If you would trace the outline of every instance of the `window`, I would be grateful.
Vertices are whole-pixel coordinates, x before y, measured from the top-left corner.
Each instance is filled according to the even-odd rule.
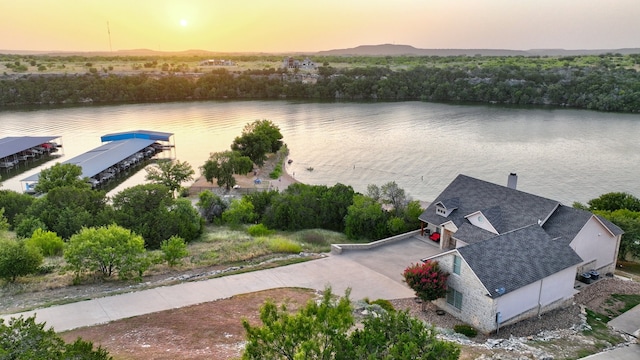
[[[453,269],[453,273],[459,275],[460,275],[461,267],[461,259],[459,256],[455,255],[454,256]]]
[[[454,289],[450,287],[449,287],[446,298],[447,303],[455,307],[456,309],[461,310],[462,304],[462,293],[461,293]]]

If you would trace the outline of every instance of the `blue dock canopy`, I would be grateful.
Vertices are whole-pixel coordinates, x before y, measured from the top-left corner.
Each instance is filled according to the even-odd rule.
[[[140,139],[144,139],[158,141],[170,141],[170,137],[174,134],[168,133],[155,131],[143,130],[134,130],[136,131],[123,132],[108,134],[101,137],[102,142],[114,141],[130,139],[136,138]]]

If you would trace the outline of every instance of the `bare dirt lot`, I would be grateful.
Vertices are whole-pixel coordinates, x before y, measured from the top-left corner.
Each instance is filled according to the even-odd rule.
[[[240,324],[244,317],[254,324],[259,321],[259,307],[267,299],[272,299],[278,303],[285,303],[293,310],[316,296],[315,291],[287,288],[242,295],[223,300],[132,318],[92,327],[74,330],[62,335],[68,341],[81,337],[104,347],[117,359],[235,359],[241,357],[244,341],[244,330]],[[610,279],[604,279],[582,290],[575,298],[576,304],[568,308],[556,311],[504,328],[496,335],[476,337],[463,343],[461,359],[491,358],[510,359],[535,359],[546,353],[556,359],[577,358],[576,354],[599,350],[592,338],[570,328],[580,323],[580,305],[584,305],[599,313],[606,313],[612,305],[606,301],[611,293],[640,294],[640,283]],[[449,315],[437,315],[431,304],[424,313],[414,298],[391,301],[397,309],[407,310],[415,316],[438,327],[449,329],[460,322]],[[487,343],[498,344],[493,348],[488,348]]]

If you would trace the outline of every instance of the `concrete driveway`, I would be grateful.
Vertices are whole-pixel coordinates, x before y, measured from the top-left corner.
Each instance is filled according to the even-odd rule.
[[[36,320],[54,328],[58,332],[112,321],[125,318],[207,302],[230,297],[239,294],[284,287],[300,287],[321,290],[330,285],[334,293],[342,296],[347,288],[351,288],[351,300],[357,300],[367,297],[371,299],[392,299],[414,297],[414,292],[403,283],[401,273],[409,265],[435,252],[439,252],[438,248],[423,241],[418,236],[410,238],[391,244],[364,251],[346,251],[341,255],[330,255],[325,258],[287,266],[206,280],[156,288],[40,309],[16,314],[1,316],[5,319],[12,317],[36,315]]]

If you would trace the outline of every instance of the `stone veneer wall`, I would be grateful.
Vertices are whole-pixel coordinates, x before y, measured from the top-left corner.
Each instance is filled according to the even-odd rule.
[[[462,294],[462,305],[460,310],[447,303],[445,299],[439,299],[434,302],[438,307],[446,311],[455,317],[473,326],[482,332],[488,333],[496,329],[495,320],[496,306],[492,298],[487,295],[487,291],[466,263],[462,258],[460,275],[453,274],[453,263],[454,255],[460,255],[454,251],[433,259],[439,263],[442,270],[449,273],[448,285]]]

